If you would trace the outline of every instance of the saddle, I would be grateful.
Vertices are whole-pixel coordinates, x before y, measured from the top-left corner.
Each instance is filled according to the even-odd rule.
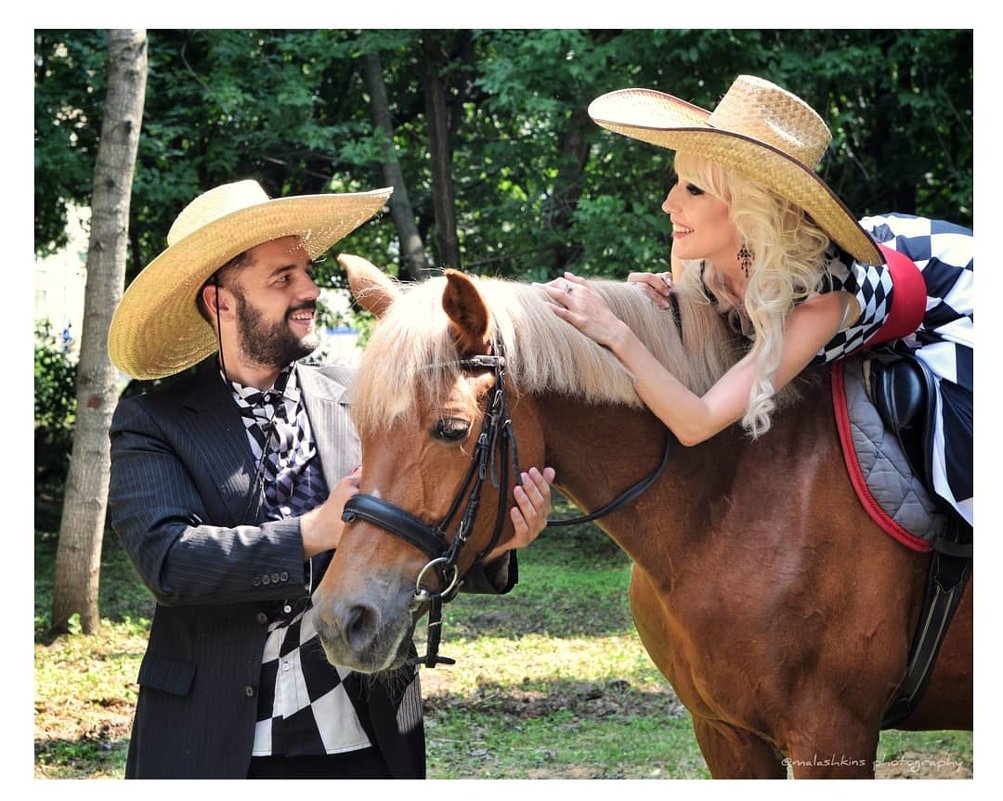
[[[908,718],[918,703],[934,665],[944,635],[961,597],[972,566],[972,527],[944,502],[940,506],[946,518],[945,532],[932,541],[933,552],[924,603],[905,678],[882,720],[882,729],[892,728]],[[883,350],[871,356],[868,385],[874,405],[889,431],[894,434],[913,469],[930,491],[932,497],[940,501],[933,489],[930,440],[935,422],[935,380],[924,363],[912,356],[891,350]]]
[[[967,584],[972,565],[972,526],[934,491],[931,439],[936,425],[936,380],[924,363],[895,341],[918,330],[925,304],[925,287],[921,273],[909,257],[879,244],[892,275],[896,294],[888,321],[869,344],[868,361],[862,365],[855,360],[835,364],[832,373],[836,419],[851,481],[872,518],[888,533],[913,550],[932,552],[926,591],[904,678],[895,692],[881,722],[882,729],[893,728],[907,719],[918,705],[930,677],[945,634]],[[872,491],[875,485],[862,472],[859,445],[869,430],[873,441],[889,435],[895,448],[873,449],[871,467],[892,465],[899,479],[898,506],[876,504]],[[855,370],[863,374],[863,381],[854,381]],[[908,510],[919,510],[919,517],[909,515]],[[864,389],[871,402],[860,399]],[[918,519],[923,536],[916,536]],[[907,521],[905,528],[895,516]],[[874,410],[880,422],[873,423]],[[856,401],[849,398],[855,388]]]
[[[938,511],[946,517],[944,531],[933,539],[931,545],[934,551],[963,557],[972,555],[972,527],[948,504],[940,499],[934,490],[931,456],[936,409],[936,380],[926,365],[910,353],[883,346],[870,353],[870,359],[864,366],[868,393],[887,430],[896,438],[911,468],[937,505]]]

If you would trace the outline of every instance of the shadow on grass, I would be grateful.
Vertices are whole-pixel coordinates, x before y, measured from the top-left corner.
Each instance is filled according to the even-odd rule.
[[[621,679],[598,682],[558,679],[526,681],[519,685],[482,681],[473,693],[458,693],[447,689],[439,690],[425,686],[425,713],[433,716],[461,711],[520,719],[540,718],[559,712],[573,715],[580,720],[603,718],[611,716],[648,717],[663,717],[686,720],[689,715],[670,687],[655,689],[640,689]]]
[[[592,637],[620,634],[634,629],[627,598],[631,560],[604,532],[593,525],[585,524],[564,528],[546,529],[532,545],[518,552],[519,581],[510,593],[501,596],[460,593],[444,610],[444,636],[472,638],[481,636],[516,637],[530,633],[563,637]],[[576,508],[555,504],[554,517],[570,517],[579,512]]]
[[[111,739],[98,736],[84,736],[74,739],[49,739],[35,742],[35,777],[50,779],[93,779],[100,778],[119,779],[123,777],[129,742],[128,738]]]

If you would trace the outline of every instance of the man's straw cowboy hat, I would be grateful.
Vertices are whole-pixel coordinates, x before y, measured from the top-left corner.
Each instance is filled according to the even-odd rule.
[[[198,312],[195,295],[214,272],[233,258],[256,245],[287,236],[297,236],[311,258],[315,258],[380,211],[393,191],[389,188],[359,193],[309,195],[270,199],[257,181],[245,180],[219,186],[197,197],[178,215],[167,236],[168,247],[143,270],[129,286],[115,312],[109,334],[108,349],[112,361],[121,372],[139,379],[153,379],[172,375],[194,365],[216,351],[218,344],[214,330]]]
[[[862,263],[879,264],[883,261],[876,246],[844,204],[815,172],[832,136],[820,116],[798,97],[763,79],[743,75],[738,77],[713,111],[708,111],[670,95],[652,90],[634,88],[611,92],[594,100],[587,111],[595,122],[606,129],[665,148],[695,154],[751,178],[799,206],[844,250]]]

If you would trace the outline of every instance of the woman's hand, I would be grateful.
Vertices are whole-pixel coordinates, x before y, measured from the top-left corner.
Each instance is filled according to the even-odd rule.
[[[627,281],[636,285],[654,303],[660,308],[669,308],[669,295],[673,285],[671,272],[666,271],[661,273],[653,273],[633,272],[628,275]]]
[[[621,320],[615,316],[602,296],[590,287],[586,280],[566,271],[563,278],[556,279],[546,284],[536,284],[557,304],[552,307],[554,313],[577,328],[600,345],[611,348],[625,327]]]

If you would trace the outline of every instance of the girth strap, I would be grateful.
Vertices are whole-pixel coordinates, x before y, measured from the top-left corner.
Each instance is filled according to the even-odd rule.
[[[884,715],[881,725],[882,729],[894,728],[909,717],[920,702],[933,670],[937,656],[954,613],[963,595],[972,567],[972,557],[959,557],[935,551],[932,556],[927,592],[923,610],[907,668],[906,677],[896,691],[894,699]]]

